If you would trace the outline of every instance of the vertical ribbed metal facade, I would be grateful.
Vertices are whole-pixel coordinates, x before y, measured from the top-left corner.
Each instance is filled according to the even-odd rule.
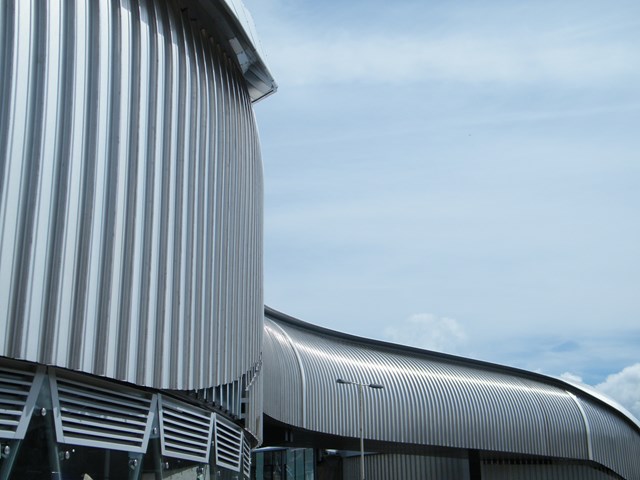
[[[468,459],[418,456],[414,455],[400,455],[388,454],[386,455],[365,455],[365,477],[369,480],[388,480],[392,479],[413,480],[426,480],[430,479],[445,480],[470,480]],[[360,458],[355,456],[343,459],[343,480],[351,480],[360,478]]]
[[[551,479],[574,480],[611,480],[620,479],[620,477],[610,472],[590,466],[575,464],[555,464],[550,462],[546,464],[540,464],[533,462],[484,462],[481,467],[481,475],[483,480],[547,480]]]
[[[240,70],[214,39],[216,32],[207,31],[172,0],[0,0],[0,355],[64,367],[158,388],[197,389],[236,382],[259,363],[262,333],[262,231],[263,185],[261,159],[251,102]]]

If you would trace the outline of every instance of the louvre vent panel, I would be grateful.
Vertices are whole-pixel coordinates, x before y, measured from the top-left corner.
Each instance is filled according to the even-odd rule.
[[[146,451],[147,445],[156,407],[156,397],[123,387],[115,388],[113,383],[107,388],[104,382],[97,381],[91,384],[79,382],[69,377],[62,377],[51,374],[52,396],[55,412],[56,431],[59,441],[63,443],[128,451],[137,453]]]
[[[213,414],[209,412],[203,412],[187,404],[173,400],[161,396],[160,403],[161,445],[163,455],[170,457],[206,463],[209,457],[213,426]]]
[[[216,417],[215,446],[216,464],[223,467],[240,472],[243,461],[242,453],[243,449],[243,433],[241,429],[232,424],[223,421],[220,417]]]
[[[41,378],[36,382],[36,372],[24,371],[16,369],[0,368],[0,438],[7,439],[23,439],[26,431],[42,380]]]
[[[243,471],[245,478],[249,478],[251,471],[251,448],[248,440],[246,436],[243,439]]]

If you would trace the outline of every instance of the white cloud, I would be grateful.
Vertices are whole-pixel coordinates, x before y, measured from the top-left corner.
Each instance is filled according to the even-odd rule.
[[[420,313],[412,315],[403,321],[395,324],[384,329],[384,336],[389,340],[393,342],[425,349],[451,353],[456,353],[461,346],[465,344],[467,340],[467,336],[463,328],[457,320],[446,317],[441,317],[428,313]]]
[[[583,378],[578,375],[576,375],[570,372],[565,372],[560,375],[561,379],[569,382],[578,383],[583,383]]]
[[[622,369],[624,370],[608,376],[604,382],[596,385],[596,389],[615,400],[631,412],[635,417],[640,419],[640,362]]]

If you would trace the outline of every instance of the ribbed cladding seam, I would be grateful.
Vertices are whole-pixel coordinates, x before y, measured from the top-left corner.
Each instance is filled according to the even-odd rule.
[[[515,380],[502,375],[488,374],[461,367],[452,368],[441,362],[424,362],[408,357],[397,357],[391,354],[382,359],[369,349],[330,340],[324,337],[314,337],[291,327],[285,327],[291,335],[308,370],[308,412],[325,412],[310,419],[309,427],[341,435],[357,436],[358,424],[356,395],[346,386],[336,386],[335,379],[341,377],[363,382],[373,381],[385,383],[388,388],[400,388],[394,396],[386,396],[384,392],[366,391],[365,404],[368,412],[365,433],[367,437],[382,435],[391,440],[433,444],[462,448],[508,449],[514,442],[522,451],[535,454],[547,454],[537,435],[528,434],[534,427],[543,426],[546,420],[536,415],[530,401],[522,400],[512,393],[527,389]],[[427,399],[440,404],[439,408],[425,409],[421,425],[438,424],[431,436],[425,436],[425,430],[419,426],[410,428],[407,423],[415,412],[408,400],[424,394],[419,392],[431,392]],[[328,408],[333,408],[336,398],[342,410],[349,412],[345,424],[341,425],[339,415],[329,415]],[[385,417],[381,412],[393,412],[395,431],[385,431],[387,423],[379,420]],[[420,372],[420,374],[401,378],[397,376],[404,368]],[[412,390],[407,389],[406,377],[417,382]],[[515,436],[504,439],[504,432],[516,432]],[[405,430],[413,430],[414,438],[408,438]],[[508,414],[517,410],[522,410],[522,415]],[[497,382],[503,384],[502,388],[490,386]],[[529,423],[533,415],[535,426]],[[324,424],[326,417],[332,425]],[[435,418],[432,412],[440,412]],[[523,405],[531,407],[525,411]],[[336,359],[333,363],[326,359]]]
[[[269,319],[265,318],[265,329],[263,349],[263,358],[264,364],[261,376],[270,375],[264,386],[264,405],[269,407],[264,412],[274,418],[280,419],[288,424],[302,426],[302,382],[298,363],[292,348],[277,326]]]
[[[578,400],[582,406],[589,423],[593,453],[593,460],[610,468],[628,480],[640,480],[640,436],[629,424],[594,402],[579,397]]]
[[[271,404],[289,396],[300,388],[300,381],[294,370],[293,354],[289,350],[293,344],[302,360],[307,377],[307,393],[308,429],[331,434],[358,437],[358,413],[357,390],[350,385],[336,385],[336,378],[346,378],[353,381],[382,383],[386,388],[381,391],[367,391],[365,395],[366,420],[365,437],[395,442],[500,451],[588,460],[585,424],[577,404],[565,390],[533,379],[444,360],[380,349],[315,332],[267,317],[265,325],[276,324],[288,332],[291,342],[282,335],[266,334],[269,339],[265,352],[265,370],[266,392],[274,384],[280,386],[280,391],[265,395],[265,409],[276,418],[296,426],[296,415]],[[605,451],[597,461],[615,471],[632,471],[640,454],[633,449],[638,443],[638,435],[629,428],[624,431],[625,422],[608,413],[616,430],[600,437],[609,439],[606,446],[614,450],[622,447],[617,443],[625,441],[624,451],[632,459],[626,459]],[[301,408],[295,403],[287,403],[287,409]],[[277,363],[289,357],[289,366]],[[283,382],[283,371],[287,372],[287,383]]]
[[[587,465],[567,464],[512,464],[506,463],[483,463],[481,468],[482,480],[510,480],[514,479],[523,480],[546,480],[551,479],[574,480],[612,480],[620,478],[606,472],[595,469]]]
[[[430,457],[414,455],[377,454],[375,455],[365,455],[365,475],[368,480],[387,480],[391,479],[414,480],[434,479],[443,480],[469,480],[469,471],[468,460],[463,458]],[[352,456],[343,459],[343,479],[348,480],[360,478],[360,456]]]
[[[0,355],[55,365],[160,388],[193,389],[233,382],[259,360],[262,332],[262,168],[251,102],[241,74],[196,22],[170,2],[143,0],[20,2],[6,0],[0,7],[0,93],[0,155],[0,315],[6,319],[0,334]]]

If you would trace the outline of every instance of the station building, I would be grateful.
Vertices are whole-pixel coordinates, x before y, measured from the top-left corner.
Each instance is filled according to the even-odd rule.
[[[345,335],[310,325],[263,306],[263,185],[262,160],[252,104],[275,92],[277,86],[264,61],[250,15],[239,0],[53,0],[46,2],[0,0],[0,478],[146,479],[357,478],[360,462],[357,387],[335,381],[378,382],[382,387],[364,395],[367,478],[588,478],[640,478],[640,424],[623,409],[593,392],[529,372]]]

